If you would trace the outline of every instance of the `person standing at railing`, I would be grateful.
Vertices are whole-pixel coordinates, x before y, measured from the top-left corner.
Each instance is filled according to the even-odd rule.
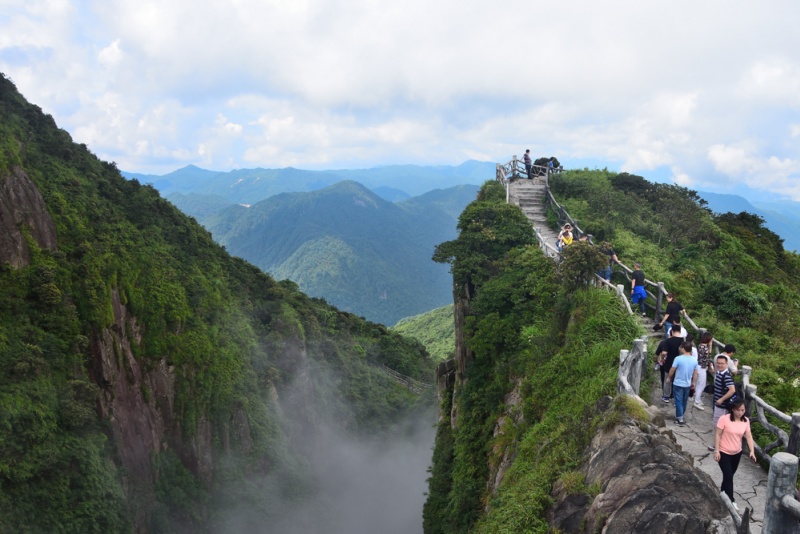
[[[634,270],[631,275],[631,301],[634,306],[638,303],[641,315],[646,316],[645,300],[647,296],[644,284],[645,284],[645,276],[641,268],[641,264],[637,261],[634,265]],[[662,384],[663,382],[663,370],[662,372]]]
[[[669,338],[669,332],[672,327],[672,323],[676,321],[680,321],[681,314],[686,314],[684,307],[676,300],[674,295],[670,293],[666,293],[667,303],[665,314],[660,323],[662,327],[666,325],[665,334],[665,338]]]
[[[726,493],[737,512],[739,509],[735,502],[733,487],[733,477],[738,468],[742,452],[742,437],[746,439],[749,450],[749,458],[756,463],[755,449],[750,427],[749,421],[745,414],[746,410],[743,400],[739,399],[733,402],[727,415],[722,416],[716,423],[715,428],[714,460],[719,464],[722,474],[721,492]]]
[[[530,181],[531,177],[532,163],[532,159],[530,155],[530,149],[526,149],[526,150],[523,156],[523,161],[526,169],[527,177]]]

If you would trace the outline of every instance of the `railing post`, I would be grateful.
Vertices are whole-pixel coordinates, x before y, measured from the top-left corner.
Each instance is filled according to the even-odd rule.
[[[791,426],[786,452],[796,456],[798,455],[798,450],[800,447],[800,413],[792,413]]]
[[[662,308],[663,296],[666,292],[663,282],[657,282],[658,290],[656,297],[656,306],[655,321],[660,322],[662,318]]]
[[[642,360],[641,367],[642,365],[641,376],[643,377],[647,377],[648,368],[650,364],[648,357],[648,343],[649,339],[646,335],[641,338],[642,344]]]
[[[756,409],[755,402],[755,397],[757,393],[757,386],[751,384],[746,385],[745,398],[745,402],[746,414],[751,420]]]
[[[742,384],[745,394],[745,398],[748,396],[747,391],[747,386],[750,382],[750,377],[752,373],[752,366],[742,366],[739,372],[740,376],[742,376]]]
[[[514,155],[512,161],[512,166],[511,171],[512,169],[512,178],[519,178],[517,174],[517,157],[518,156]]]
[[[624,383],[628,381],[627,370],[626,366],[624,365],[629,353],[629,350],[621,350],[619,358],[618,379],[618,394],[624,394],[629,393],[623,386]]]
[[[797,520],[791,515],[783,511],[781,503],[782,499],[789,494],[793,500],[796,491],[795,487],[798,471],[798,457],[784,452],[778,452],[772,456],[767,483],[767,491],[762,532],[770,534],[775,533],[788,533],[797,532]]]

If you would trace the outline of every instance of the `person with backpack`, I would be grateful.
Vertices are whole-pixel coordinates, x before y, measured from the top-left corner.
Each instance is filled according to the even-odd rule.
[[[733,378],[728,369],[728,363],[727,358],[721,354],[716,356],[715,365],[717,370],[714,382],[714,401],[713,422],[715,429],[720,418],[726,414],[729,406],[729,402],[734,396],[736,392]],[[708,447],[709,451],[714,451],[715,447]]]
[[[733,487],[733,477],[738,468],[742,452],[742,437],[746,439],[749,450],[749,456],[752,461],[756,462],[754,443],[743,399],[737,399],[730,406],[729,413],[720,418],[715,427],[714,460],[719,464],[722,474],[721,492],[725,492],[734,507],[738,512],[738,507],[735,502]]]

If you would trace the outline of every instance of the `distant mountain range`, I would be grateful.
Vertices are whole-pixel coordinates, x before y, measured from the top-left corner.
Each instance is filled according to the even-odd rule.
[[[197,218],[231,254],[242,257],[279,279],[291,279],[308,295],[324,298],[341,309],[390,325],[405,317],[418,314],[449,303],[452,299],[452,283],[447,266],[434,263],[431,259],[435,245],[456,237],[457,217],[468,203],[475,199],[478,186],[466,185],[434,190],[398,203],[390,203],[357,182],[343,181],[318,191],[278,194],[249,207],[228,203],[219,197],[194,194],[172,194],[168,198],[184,212]]]
[[[731,212],[736,213],[744,211],[758,215],[764,218],[767,227],[784,239],[784,248],[791,251],[800,252],[800,237],[797,233],[797,229],[800,228],[800,203],[784,200],[772,202],[751,202],[741,196],[706,192],[697,192],[700,196],[708,202],[708,208],[717,213]]]
[[[123,172],[124,176],[137,179],[143,183],[150,183],[166,197],[174,193],[193,193],[220,197],[235,203],[252,204],[278,194],[288,192],[305,192],[319,190],[345,180],[352,180],[360,183],[385,199],[393,202],[422,194],[437,189],[443,189],[465,184],[479,185],[495,176],[496,163],[471,161],[455,166],[392,165],[367,169],[311,171],[292,168],[274,169],[242,169],[225,172],[210,171],[191,165],[165,175],[151,175]]]

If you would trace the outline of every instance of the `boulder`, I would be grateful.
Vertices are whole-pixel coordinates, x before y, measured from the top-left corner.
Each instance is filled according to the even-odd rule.
[[[720,498],[717,487],[708,475],[694,468],[692,458],[684,453],[669,433],[661,432],[651,423],[643,423],[627,418],[611,430],[598,432],[589,446],[581,470],[585,476],[586,486],[599,485],[601,492],[592,498],[554,493],[555,504],[549,514],[551,528],[570,533],[626,533],[645,532],[649,534],[668,533],[712,533],[737,532],[732,517]]]

